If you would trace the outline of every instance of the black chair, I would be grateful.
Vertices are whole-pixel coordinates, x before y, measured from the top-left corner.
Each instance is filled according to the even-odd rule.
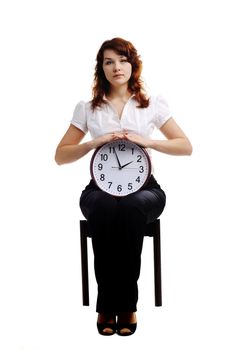
[[[153,237],[154,255],[154,277],[155,299],[155,306],[162,306],[162,298],[161,275],[161,259],[160,236],[160,221],[158,218],[157,220],[147,225],[146,229],[145,236]],[[91,237],[86,220],[80,220],[80,232],[81,254],[81,259],[82,281],[82,285],[83,305],[88,306],[89,304],[89,290],[88,267],[88,258],[87,241],[87,237]]]

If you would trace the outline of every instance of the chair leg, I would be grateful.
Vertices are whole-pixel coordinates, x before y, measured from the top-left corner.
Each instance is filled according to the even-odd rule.
[[[155,293],[155,306],[162,306],[162,292],[161,273],[161,252],[160,233],[160,222],[161,221],[157,220],[156,225],[157,225],[156,230],[156,232],[153,237],[154,253],[154,275]]]
[[[89,288],[88,269],[88,261],[87,242],[87,237],[83,228],[83,221],[80,221],[80,235],[81,255],[81,260],[82,280],[82,287],[83,301],[83,305],[88,306],[89,304]]]

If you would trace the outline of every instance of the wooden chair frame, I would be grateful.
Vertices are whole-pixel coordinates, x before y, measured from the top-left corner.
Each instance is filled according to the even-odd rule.
[[[155,306],[162,306],[162,294],[161,271],[161,254],[160,231],[160,221],[158,218],[157,220],[147,225],[146,229],[145,236],[153,237],[154,264],[154,280],[155,302]],[[88,274],[88,251],[87,238],[91,237],[86,220],[80,220],[80,234],[81,256],[81,261],[82,283],[82,291],[83,305],[88,306],[89,304],[89,279]]]

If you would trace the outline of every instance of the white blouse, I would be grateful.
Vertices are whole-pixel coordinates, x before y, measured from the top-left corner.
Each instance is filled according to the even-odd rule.
[[[120,118],[111,102],[106,99],[107,103],[102,105],[101,107],[96,107],[94,111],[91,108],[91,102],[80,101],[75,108],[71,122],[75,126],[80,129],[85,133],[90,132],[92,139],[107,133],[118,132],[125,130],[138,134],[145,137],[150,137],[155,128],[159,128],[171,117],[169,107],[166,100],[160,95],[156,97],[150,97],[150,102],[148,108],[137,108],[138,103],[133,96],[128,100],[124,107],[122,114]]]

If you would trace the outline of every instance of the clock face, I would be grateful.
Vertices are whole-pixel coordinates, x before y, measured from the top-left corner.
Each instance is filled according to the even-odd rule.
[[[117,140],[105,144],[96,150],[93,155],[91,161],[91,174],[93,179],[100,189],[114,196],[124,196],[137,191],[146,183],[151,173],[151,165],[148,153],[141,147],[127,140]]]

